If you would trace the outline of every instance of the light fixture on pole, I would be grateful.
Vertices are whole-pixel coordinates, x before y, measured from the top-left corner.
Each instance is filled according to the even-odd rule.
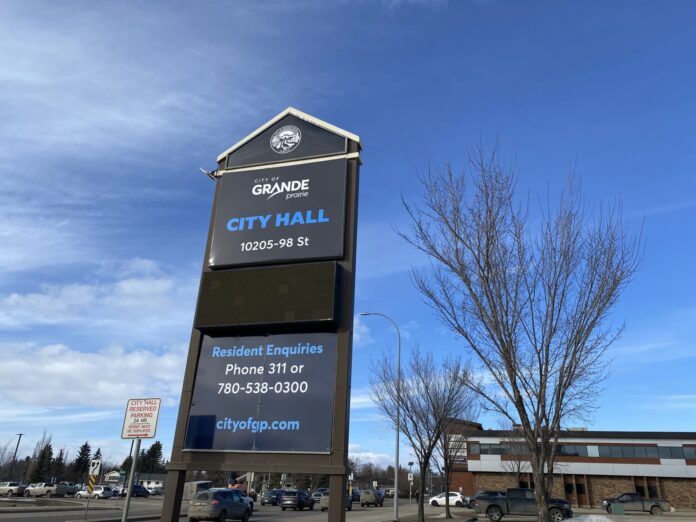
[[[400,331],[396,322],[390,317],[382,313],[374,312],[361,312],[360,316],[368,316],[372,315],[382,317],[390,322],[396,330],[397,334],[397,368],[396,397],[397,412],[396,413],[396,438],[395,461],[394,494],[394,522],[399,522],[399,516],[398,502],[399,492],[399,450],[400,428],[400,398],[401,384],[400,355]]]
[[[21,439],[24,434],[22,433],[18,433],[18,440],[13,456],[9,473],[9,479],[12,480],[13,473],[14,467],[16,460],[17,451],[20,444]]]

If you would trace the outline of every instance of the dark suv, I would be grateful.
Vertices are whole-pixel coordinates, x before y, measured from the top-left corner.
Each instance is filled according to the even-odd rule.
[[[138,484],[134,484],[131,494],[132,497],[144,497],[146,498],[150,496],[150,492],[143,486]],[[127,488],[125,488],[121,491],[120,495],[125,497],[127,494]]]
[[[191,499],[188,512],[188,518],[189,522],[197,522],[201,520],[216,520],[223,521],[229,518],[237,519],[243,522],[248,522],[252,512],[244,499],[244,494],[240,489],[213,488],[208,490],[196,493],[193,499]]]
[[[464,497],[464,502],[467,507],[471,508],[475,508],[477,499],[481,498],[482,499],[488,498],[503,497],[505,496],[505,492],[501,491],[488,490],[484,490],[476,493],[476,495],[470,497],[468,496]]]
[[[282,510],[284,511],[288,508],[292,508],[294,510],[301,510],[305,508],[312,510],[314,509],[314,502],[307,490],[299,489],[300,490],[285,491],[281,499],[280,505]]]
[[[285,491],[281,489],[264,490],[262,494],[261,493],[260,502],[263,507],[267,504],[272,505],[279,505],[282,497]]]

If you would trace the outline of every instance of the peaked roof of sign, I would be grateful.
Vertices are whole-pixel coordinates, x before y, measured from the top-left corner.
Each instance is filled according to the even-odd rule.
[[[235,151],[271,126],[279,121],[287,115],[292,115],[298,118],[306,121],[326,130],[344,137],[356,142],[362,146],[359,136],[319,119],[292,107],[289,107],[282,112],[220,154],[217,158],[218,162],[230,154]]]

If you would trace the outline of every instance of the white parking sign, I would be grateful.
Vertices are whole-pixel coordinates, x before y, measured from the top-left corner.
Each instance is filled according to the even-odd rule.
[[[158,418],[161,400],[160,398],[148,398],[146,399],[130,399],[127,405],[121,437],[124,439],[136,439],[151,438],[155,437]]]

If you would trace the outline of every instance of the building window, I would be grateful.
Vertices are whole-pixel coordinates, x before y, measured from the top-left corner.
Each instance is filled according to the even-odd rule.
[[[684,454],[684,458],[689,459],[696,459],[696,447],[685,447],[683,448]]]
[[[479,455],[480,453],[480,444],[478,443],[469,443],[468,446],[468,451],[469,453]]]
[[[611,457],[611,446],[599,446],[599,457]]]
[[[674,459],[684,459],[685,457],[684,452],[682,447],[672,447],[670,448],[671,458]]]
[[[650,446],[646,447],[646,454],[648,458],[658,458],[659,456],[658,448],[655,446]]]

